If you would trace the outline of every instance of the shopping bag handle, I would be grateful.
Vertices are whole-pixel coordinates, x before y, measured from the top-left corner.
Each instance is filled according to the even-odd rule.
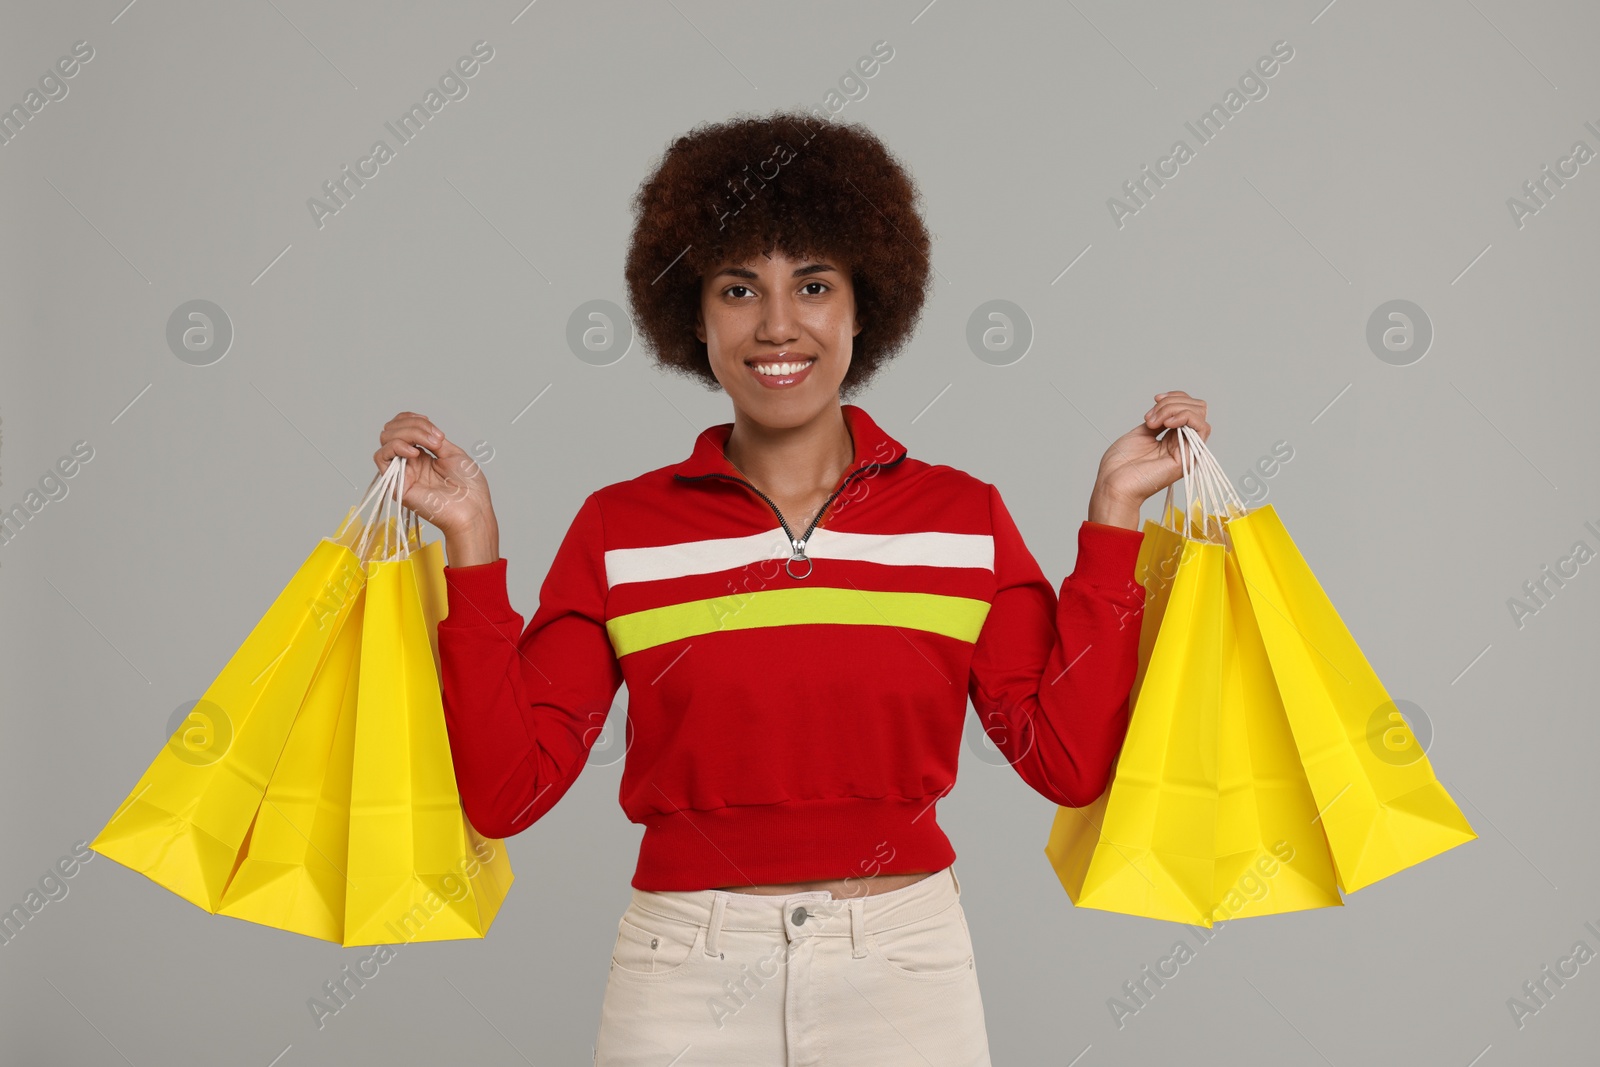
[[[1217,540],[1222,540],[1224,520],[1245,514],[1248,508],[1199,434],[1188,426],[1180,426],[1176,428],[1185,502],[1181,532],[1184,537],[1197,540],[1215,540],[1211,535],[1211,519],[1217,520]],[[1168,483],[1163,510],[1163,523],[1171,513],[1175,483]],[[1201,513],[1198,532],[1194,524],[1194,505],[1197,501],[1200,505]]]
[[[362,499],[341,524],[334,534],[334,539],[341,537],[356,517],[363,514],[371,502],[376,499],[379,488],[379,480],[386,476],[387,470],[376,472]]]
[[[396,464],[392,461],[388,468],[376,474],[361,502],[353,509],[335,533],[333,539],[337,541],[342,539],[346,531],[357,519],[361,520],[360,526],[364,535],[360,543],[365,546],[366,536],[376,519],[376,514],[382,492],[392,479],[396,470]],[[369,507],[373,513],[368,515]]]
[[[356,557],[363,562],[367,562],[367,551],[374,531],[382,524],[384,505],[399,469],[401,457],[395,456],[388,467],[381,474],[375,491],[378,503],[374,506],[372,516],[364,523],[362,536],[356,546]]]
[[[1195,488],[1195,496],[1200,501],[1201,539],[1210,540],[1211,519],[1216,513],[1215,487],[1206,476],[1207,472],[1202,466],[1198,451],[1195,446],[1197,435],[1182,432],[1188,427],[1179,427],[1179,450],[1185,462],[1184,480],[1186,491],[1186,508],[1188,504],[1187,491],[1192,484]],[[1221,528],[1218,523],[1218,535],[1220,540]]]
[[[1219,510],[1226,510],[1231,518],[1236,508],[1240,515],[1248,510],[1248,506],[1237,491],[1220,464],[1198,433],[1189,426],[1179,426],[1179,432],[1188,438],[1192,449],[1198,458],[1203,474],[1212,487],[1214,499],[1220,506]]]
[[[407,525],[416,527],[420,538],[420,528],[416,512],[403,504],[406,457],[394,456],[389,467],[381,476],[378,487],[381,499],[373,518],[366,527],[357,549],[357,556],[363,562],[372,562],[366,555],[376,529],[386,529],[391,517],[397,520],[398,545],[383,559],[388,560],[409,558],[410,552],[406,531]]]
[[[351,525],[359,519],[362,535],[354,547],[358,560],[369,562],[367,550],[374,545],[373,536],[377,529],[383,528],[393,513],[398,512],[399,542],[396,550],[385,558],[408,558],[410,554],[408,529],[415,532],[419,545],[422,539],[421,521],[419,513],[403,504],[405,457],[394,456],[387,468],[375,474],[362,500],[340,525],[332,540],[340,541]],[[390,500],[395,502],[391,511]]]
[[[1195,486],[1195,496],[1200,503],[1201,539],[1212,540],[1211,529],[1212,521],[1218,514],[1217,488],[1209,476],[1209,471],[1203,464],[1197,446],[1203,446],[1196,433],[1183,433],[1187,427],[1179,427],[1180,451],[1187,445],[1188,469],[1184,479],[1186,487],[1192,482]],[[1222,526],[1219,518],[1217,524],[1216,540],[1222,540]]]
[[[382,524],[386,527],[388,518],[392,517],[396,520],[397,534],[397,549],[390,559],[409,559],[409,543],[406,536],[406,528],[409,523],[409,516],[415,514],[403,505],[404,485],[407,459],[399,456],[399,464],[398,471],[394,480],[392,496],[386,494],[384,502],[385,518]],[[392,498],[394,505],[392,514],[389,507]]]
[[[1209,522],[1205,520],[1211,514],[1206,485],[1199,481],[1197,470],[1197,458],[1190,449],[1188,436],[1181,432],[1185,428],[1180,426],[1176,435],[1180,460],[1184,493],[1184,506],[1181,533],[1188,540],[1209,540]],[[1174,485],[1169,483],[1164,506],[1164,518],[1170,514]],[[1198,533],[1194,527],[1194,505],[1197,499],[1200,504],[1202,523]]]
[[[404,510],[409,514],[409,520],[408,524],[411,530],[416,533],[418,543],[421,544],[422,538],[421,520],[418,512],[412,509],[406,508]]]

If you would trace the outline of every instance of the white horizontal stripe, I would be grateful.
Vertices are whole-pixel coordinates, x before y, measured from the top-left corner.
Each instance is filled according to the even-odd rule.
[[[930,531],[889,534],[869,534],[832,531],[824,528],[814,532],[806,546],[807,555],[822,558],[846,559],[896,566],[927,566],[993,569],[994,553],[992,536]]]
[[[605,565],[609,589],[632,582],[652,581],[719,571],[743,566],[766,559],[786,559],[791,554],[788,539],[779,526],[767,531],[741,537],[707,539],[653,547],[608,550],[605,554]]]
[[[653,581],[740,568],[764,561],[789,559],[791,552],[788,539],[781,528],[741,537],[708,539],[651,547],[608,550],[604,556],[609,589],[632,582]],[[992,536],[929,531],[892,534],[869,534],[831,531],[825,528],[814,531],[806,545],[806,555],[815,559],[845,559],[891,566],[929,566],[993,570],[994,553]]]

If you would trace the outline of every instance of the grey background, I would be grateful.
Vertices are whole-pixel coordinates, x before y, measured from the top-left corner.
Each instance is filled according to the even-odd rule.
[[[694,1],[314,5],[305,1],[9,3],[0,40],[0,102],[10,106],[81,39],[96,55],[1,153],[0,507],[11,508],[80,439],[95,455],[0,555],[0,904],[17,903],[76,841],[92,839],[161,745],[174,709],[199,696],[298,563],[368,484],[378,429],[398,409],[423,410],[459,442],[486,442],[515,605],[526,615],[561,534],[587,491],[686,455],[698,430],[732,417],[726,398],[657,372],[639,348],[600,368],[566,345],[568,315],[591,299],[625,304],[621,273],[632,193],[670,137],[733,111],[816,105],[879,39],[895,54],[840,115],[880,133],[923,188],[939,282],[914,341],[861,403],[915,454],[996,481],[1051,580],[1067,574],[1099,454],[1167,388],[1209,401],[1215,451],[1236,481],[1280,440],[1295,452],[1264,488],[1392,695],[1420,707],[1434,730],[1430,759],[1481,838],[1352,895],[1345,907],[1230,923],[1120,1031],[1106,1002],[1186,933],[1172,924],[1072,908],[1041,852],[1055,808],[972,745],[940,817],[956,845],[996,1063],[1575,1064],[1596,1058],[1600,963],[1588,963],[1520,1030],[1505,1003],[1600,924],[1593,697],[1599,564],[1589,563],[1519,629],[1506,603],[1600,524],[1594,461],[1594,260],[1600,163],[1591,163],[1519,229],[1505,203],[1600,122],[1596,9],[1576,2],[1020,3],[740,4]],[[640,836],[618,808],[616,748],[601,753],[551,815],[508,843],[518,881],[485,941],[409,946],[319,1031],[305,1001],[366,952],[204,913],[109,859],[93,859],[0,955],[0,1060],[20,1064],[588,1063],[612,943]],[[318,228],[305,204],[480,39],[495,57],[340,213]],[[1105,205],[1280,39],[1295,55],[1209,145],[1120,229]],[[1415,301],[1432,320],[1433,347],[1409,367],[1381,361],[1365,342],[1368,316],[1392,299]],[[225,358],[197,368],[168,349],[167,318],[195,298],[221,306],[235,333]],[[967,347],[969,316],[995,298],[1023,308],[1034,334],[1027,356],[998,367]]]

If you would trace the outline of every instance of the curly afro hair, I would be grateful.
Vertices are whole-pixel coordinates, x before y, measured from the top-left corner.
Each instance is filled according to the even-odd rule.
[[[706,344],[695,336],[703,276],[729,261],[740,262],[780,250],[794,257],[840,257],[849,264],[861,331],[854,337],[850,365],[840,388],[842,401],[865,386],[910,337],[931,286],[930,237],[919,211],[921,197],[910,176],[877,136],[859,124],[827,121],[805,111],[780,111],[764,116],[739,115],[719,123],[704,123],[673,140],[633,198],[635,223],[624,268],[632,314],[659,366],[717,389]]]

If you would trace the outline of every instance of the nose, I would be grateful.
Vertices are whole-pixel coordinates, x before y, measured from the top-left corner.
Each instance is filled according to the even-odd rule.
[[[756,339],[767,344],[781,345],[797,339],[797,315],[792,294],[779,288],[770,291],[763,299],[760,319],[756,332]]]

